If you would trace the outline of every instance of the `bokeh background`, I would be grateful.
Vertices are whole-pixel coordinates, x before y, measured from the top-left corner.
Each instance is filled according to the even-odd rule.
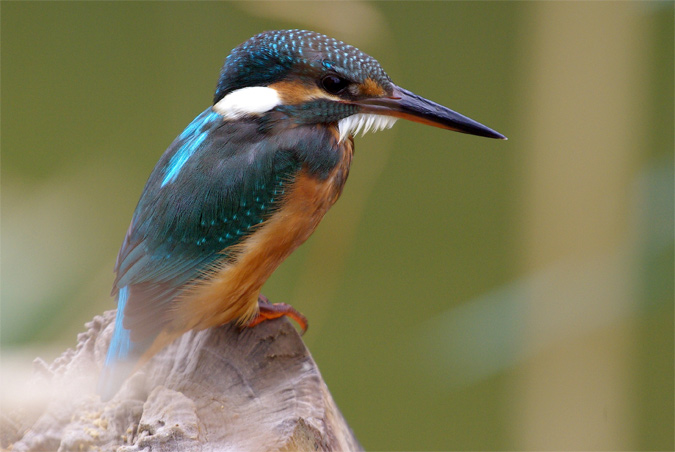
[[[309,317],[311,326],[305,338],[337,402],[362,444],[370,450],[674,450],[673,293],[673,66],[673,2],[312,2],[284,3],[2,2],[1,56],[2,222],[1,339],[4,395],[36,355],[50,359],[73,344],[88,319],[115,306],[109,296],[116,254],[147,176],[164,149],[210,101],[221,64],[232,47],[266,29],[309,28],[341,39],[378,58],[396,83],[465,114],[509,136],[509,142],[481,139],[401,121],[391,130],[357,139],[355,158],[346,191],[312,238],[278,270],[263,290],[275,302],[290,302]]]

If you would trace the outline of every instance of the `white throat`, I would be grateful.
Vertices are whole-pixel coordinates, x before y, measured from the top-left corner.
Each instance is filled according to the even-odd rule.
[[[281,100],[276,90],[268,87],[246,87],[234,91],[228,94],[213,106],[213,110],[220,114],[226,119],[237,119],[246,116],[255,115],[259,115],[268,111],[281,104]]]
[[[342,141],[351,135],[355,136],[360,132],[364,135],[371,130],[374,132],[392,127],[398,118],[389,116],[360,113],[344,118],[338,122],[338,127],[340,136],[338,141]]]

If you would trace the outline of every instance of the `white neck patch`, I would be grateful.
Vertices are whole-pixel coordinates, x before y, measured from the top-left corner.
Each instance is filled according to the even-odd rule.
[[[338,122],[338,127],[340,136],[339,141],[341,142],[349,136],[352,135],[357,135],[360,131],[364,136],[370,129],[374,132],[392,127],[398,118],[390,116],[359,113],[348,117],[344,118]]]
[[[281,100],[276,90],[268,87],[246,87],[234,91],[228,94],[213,106],[213,110],[220,114],[226,119],[237,119],[245,116],[258,115],[268,111],[281,104]]]

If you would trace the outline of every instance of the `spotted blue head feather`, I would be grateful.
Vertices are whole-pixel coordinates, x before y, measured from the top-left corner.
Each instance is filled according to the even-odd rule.
[[[369,77],[384,87],[391,85],[391,80],[377,60],[354,47],[336,39],[309,30],[282,30],[263,32],[249,39],[234,49],[225,61],[214,97],[214,104],[231,92],[244,87],[253,86],[266,86],[287,77],[295,75],[303,77],[317,78],[320,74],[332,71],[356,83],[362,83]]]

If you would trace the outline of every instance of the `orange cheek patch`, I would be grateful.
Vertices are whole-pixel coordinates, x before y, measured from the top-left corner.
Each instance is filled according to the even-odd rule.
[[[267,86],[276,90],[281,100],[283,105],[297,105],[312,99],[323,98],[327,97],[317,85],[312,83],[296,83],[285,81],[281,81]]]
[[[362,95],[370,97],[380,97],[385,96],[386,92],[383,87],[372,79],[368,78],[359,86],[359,90]]]

